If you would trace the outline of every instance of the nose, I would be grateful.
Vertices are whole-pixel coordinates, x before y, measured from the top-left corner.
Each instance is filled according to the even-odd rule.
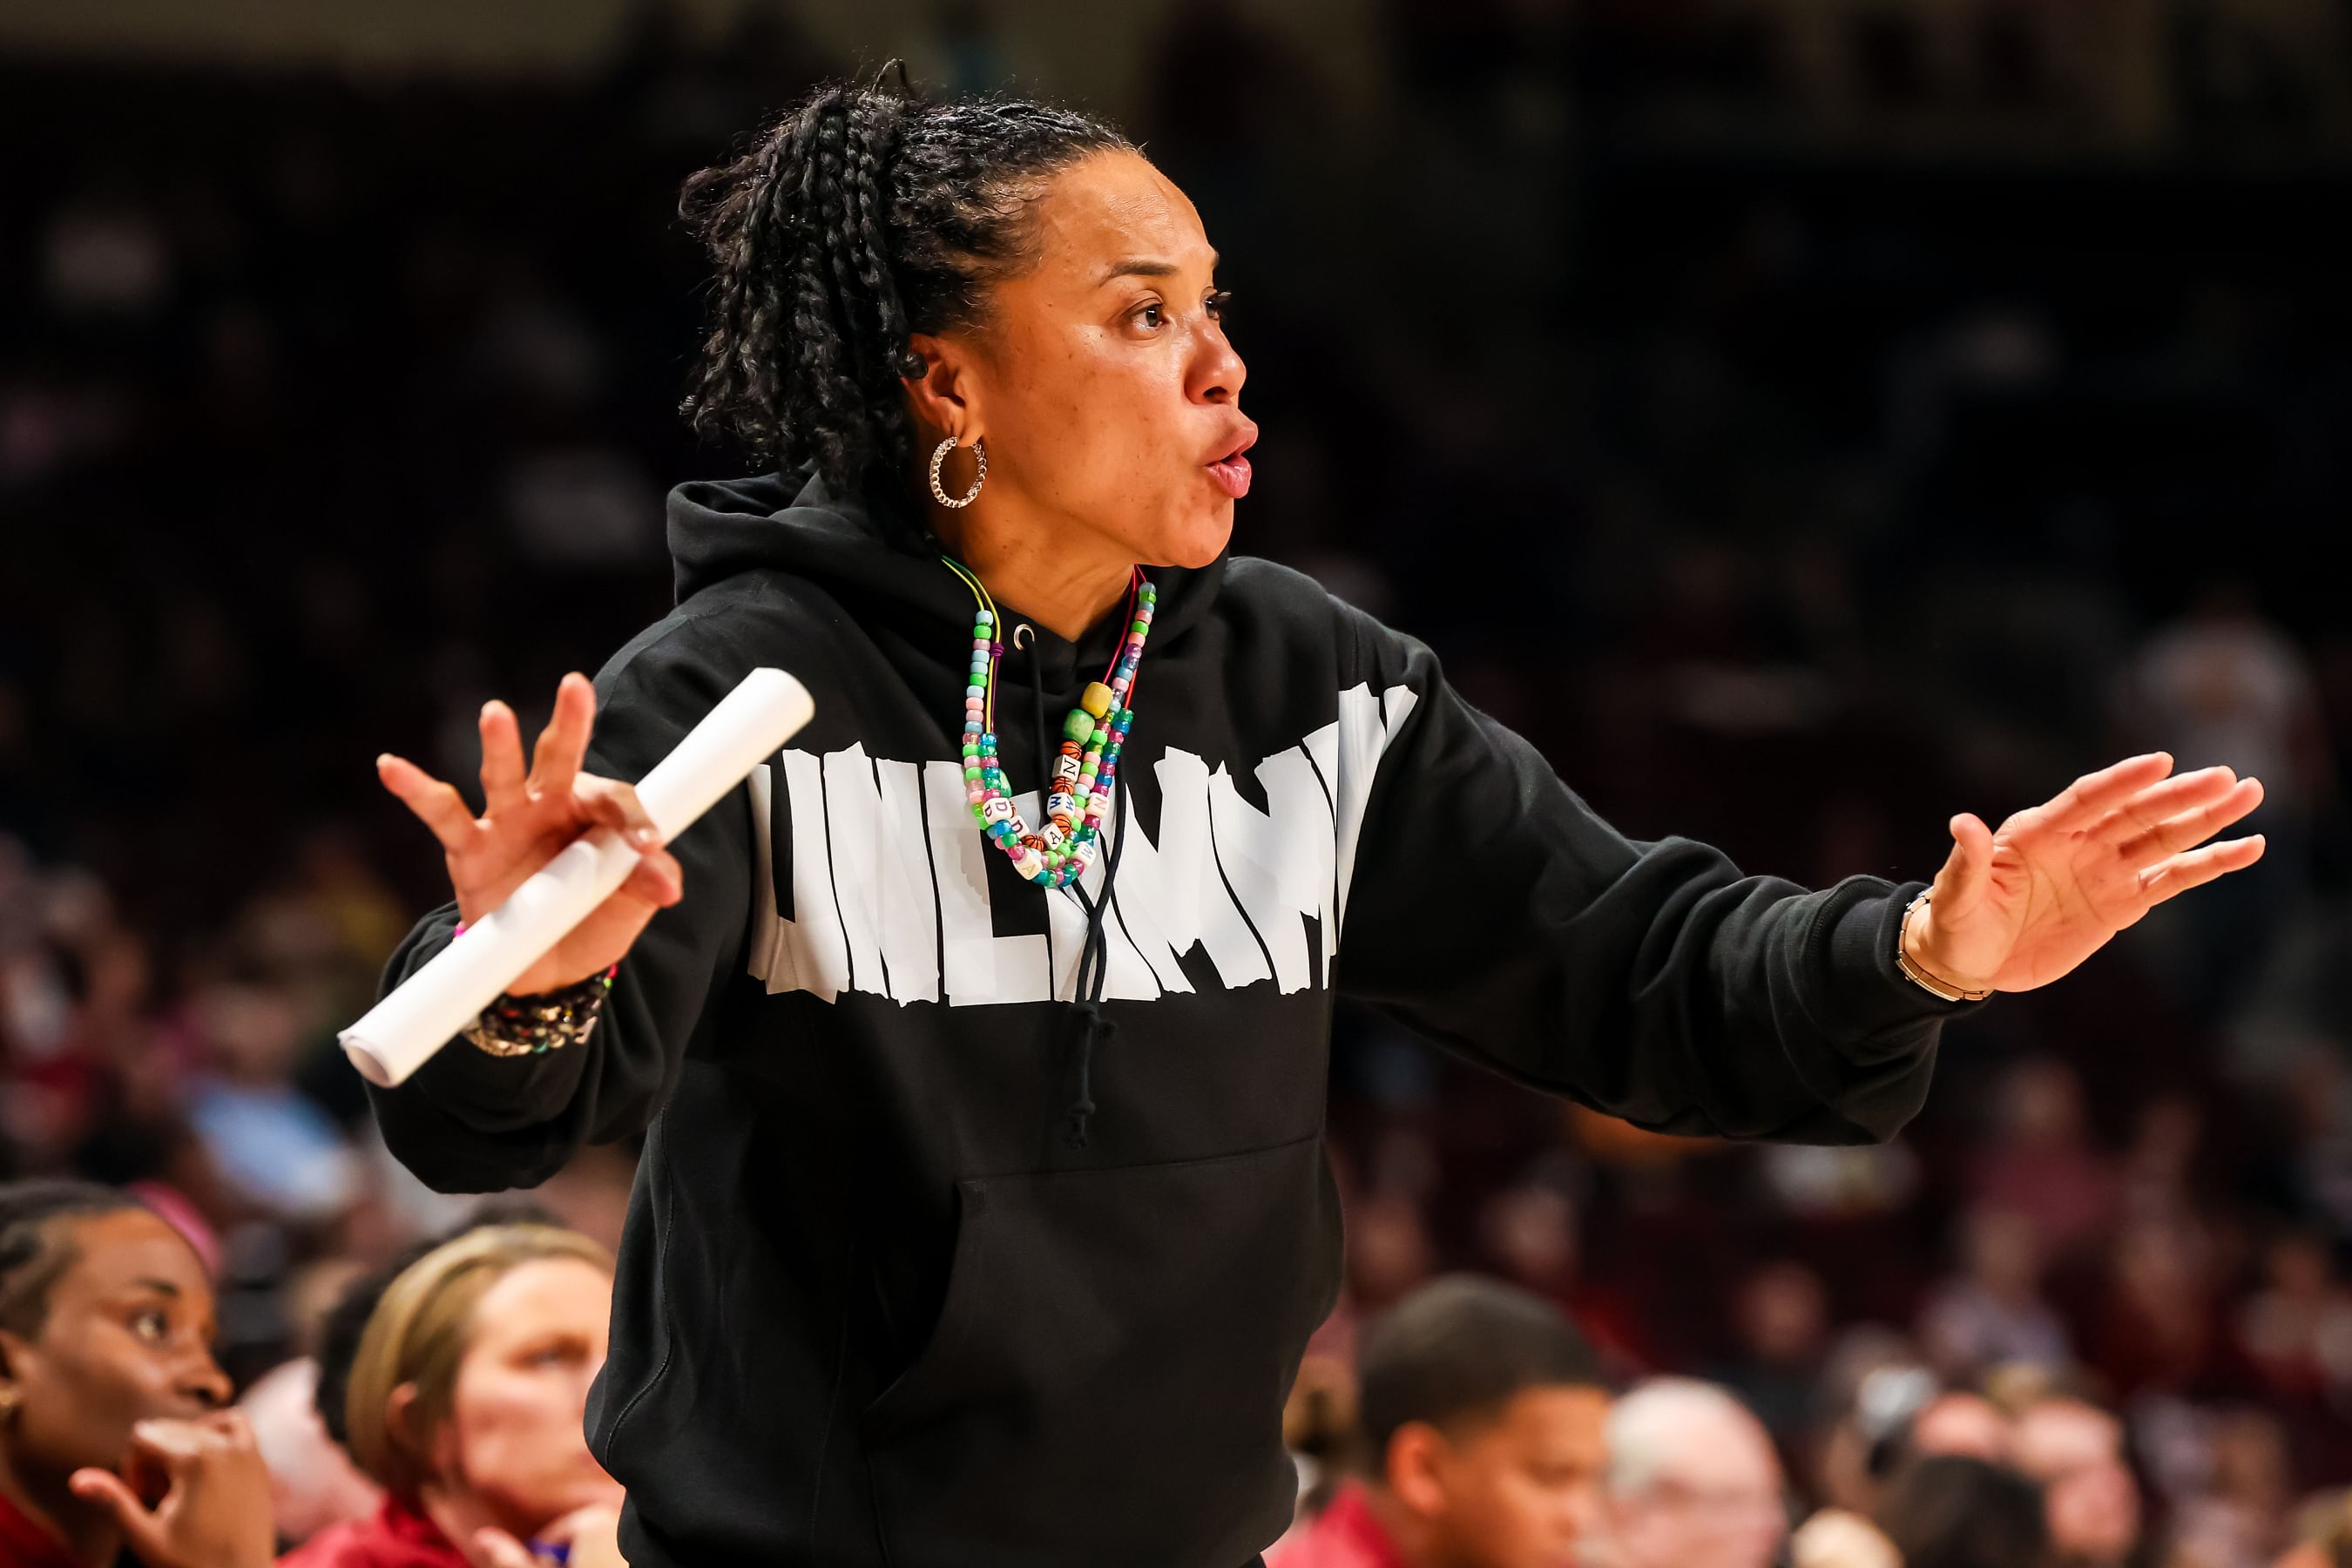
[[[207,1351],[199,1350],[183,1366],[175,1381],[177,1391],[185,1397],[207,1408],[223,1408],[229,1403],[233,1389],[230,1379]]]
[[[1246,368],[1219,323],[1210,322],[1205,325],[1188,377],[1187,394],[1192,400],[1207,403],[1230,405],[1237,400],[1246,378]]]

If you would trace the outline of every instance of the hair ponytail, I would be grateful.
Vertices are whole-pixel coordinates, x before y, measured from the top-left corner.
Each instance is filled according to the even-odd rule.
[[[735,437],[760,461],[787,471],[812,466],[836,491],[863,500],[900,541],[918,539],[918,463],[902,382],[921,373],[909,335],[970,327],[981,319],[986,288],[1027,262],[1034,239],[1026,205],[1045,178],[1091,152],[1130,145],[1114,128],[1072,110],[999,96],[934,104],[907,91],[900,87],[827,85],[767,129],[740,158],[693,174],[682,189],[679,214],[717,266],[709,331],[683,411],[698,433]]]

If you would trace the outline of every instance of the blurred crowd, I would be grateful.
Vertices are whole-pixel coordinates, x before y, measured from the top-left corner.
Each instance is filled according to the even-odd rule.
[[[2063,986],[2000,1001],[1948,1034],[1928,1110],[1890,1148],[1747,1150],[1652,1136],[1475,1074],[1371,1015],[1347,1014],[1335,1047],[1332,1126],[1349,1215],[1347,1298],[1313,1348],[1289,1414],[1309,1511],[1371,1463],[1357,1428],[1359,1350],[1389,1309],[1442,1272],[1479,1270],[1559,1305],[1617,1391],[1673,1376],[1728,1391],[1768,1436],[1776,1518],[1881,1522],[1927,1459],[1986,1467],[1928,1491],[2028,1488],[2080,1562],[2245,1568],[2279,1559],[2352,1476],[2352,1007],[2331,982],[2352,954],[2343,771],[2352,755],[2352,632],[2318,560],[2352,495],[2346,243],[2313,219],[2352,191],[2352,47],[2331,5],[1367,5],[1382,70],[1374,112],[1331,136],[1349,99],[1288,37],[1202,0],[1145,48],[1129,127],[1194,198],[1220,250],[1263,442],[1236,548],[1285,559],[1438,648],[1454,679],[1629,832],[1706,837],[1759,873],[1928,875],[1953,811],[1998,815],[2143,745],[2263,777],[2263,866],[2152,919]],[[240,1391],[305,1363],[343,1291],[464,1217],[384,1157],[333,1041],[414,914],[442,897],[439,857],[373,778],[387,748],[467,779],[484,698],[532,710],[667,606],[661,491],[737,466],[677,420],[703,270],[672,216],[677,182],[816,78],[847,68],[768,7],[714,42],[651,5],[591,80],[348,79],[121,63],[0,67],[0,1178],[74,1175],[132,1190],[196,1238],[218,1286],[221,1364]],[[533,1196],[547,1215],[609,1247],[635,1155],[596,1149]],[[998,83],[1009,55],[982,5],[949,4],[916,47],[949,87]],[[1732,1417],[1677,1383],[1664,1405]]]

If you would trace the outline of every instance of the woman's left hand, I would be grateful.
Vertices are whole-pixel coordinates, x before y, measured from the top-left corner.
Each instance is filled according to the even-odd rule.
[[[1913,911],[1902,939],[1913,963],[1958,990],[2026,991],[2061,978],[2161,901],[2259,860],[2265,843],[2259,835],[2207,845],[2205,841],[2250,814],[2263,800],[2262,784],[2219,766],[2170,777],[2173,759],[2161,752],[2132,758],[2081,779],[2048,804],[2013,815],[1995,831],[1969,813],[1953,818],[1954,850],[1935,880],[1931,900]]]

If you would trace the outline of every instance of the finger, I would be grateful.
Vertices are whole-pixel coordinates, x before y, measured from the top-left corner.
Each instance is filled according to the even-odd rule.
[[[150,1418],[137,1422],[131,1430],[134,1451],[159,1463],[166,1475],[175,1479],[203,1463],[206,1457],[235,1447],[235,1436],[205,1419]]]
[[[584,773],[574,783],[573,795],[583,812],[593,822],[616,829],[634,846],[643,850],[660,845],[660,834],[643,806],[632,784]]]
[[[168,1562],[167,1553],[158,1549],[163,1545],[161,1526],[129,1486],[117,1475],[100,1468],[86,1468],[74,1471],[68,1479],[68,1489],[78,1498],[105,1510],[121,1529],[137,1555],[149,1562]]]
[[[523,804],[525,770],[517,717],[506,702],[493,700],[485,703],[478,719],[481,747],[480,781],[483,788],[486,816],[496,816],[510,811]]]
[[[2152,866],[2170,856],[2198,846],[2247,816],[2261,805],[2264,793],[2259,779],[2234,782],[2219,799],[2158,822],[2125,840],[2117,850],[2126,863],[2138,869]]]
[[[593,730],[595,702],[593,684],[578,672],[571,672],[559,684],[553,712],[534,748],[529,786],[534,795],[542,798],[558,798],[569,793],[582,765]]]
[[[2173,760],[2168,753],[2157,752],[2126,759],[2101,771],[2081,777],[2047,805],[2048,826],[2063,831],[2087,826],[2139,790],[2169,773]]]
[[[484,1528],[475,1533],[473,1540],[476,1555],[487,1568],[541,1568],[539,1563],[520,1542],[504,1531],[494,1528]]]
[[[2149,908],[2231,872],[2245,868],[2261,859],[2267,841],[2260,835],[2211,845],[2174,858],[2140,873],[2140,888]]]
[[[1951,818],[1948,826],[1954,839],[1954,848],[1934,882],[1934,894],[1937,906],[1948,913],[1959,913],[1973,906],[1980,895],[1994,858],[1993,832],[1975,814],[1964,813]]]
[[[376,759],[380,781],[427,826],[448,853],[457,854],[470,847],[474,840],[477,821],[461,795],[448,784],[436,778],[406,760],[386,752]]]
[[[2116,805],[2085,829],[2095,837],[2118,838],[2136,834],[2190,809],[2201,807],[2228,794],[2238,782],[2233,771],[2222,765],[2177,775],[2140,790]]]
[[[682,896],[682,868],[667,851],[656,848],[646,852],[619,890],[623,894],[658,907],[667,907],[677,902]]]
[[[211,1411],[194,1419],[191,1424],[204,1430],[216,1434],[236,1447],[257,1447],[251,1424],[242,1409],[232,1407]]]

